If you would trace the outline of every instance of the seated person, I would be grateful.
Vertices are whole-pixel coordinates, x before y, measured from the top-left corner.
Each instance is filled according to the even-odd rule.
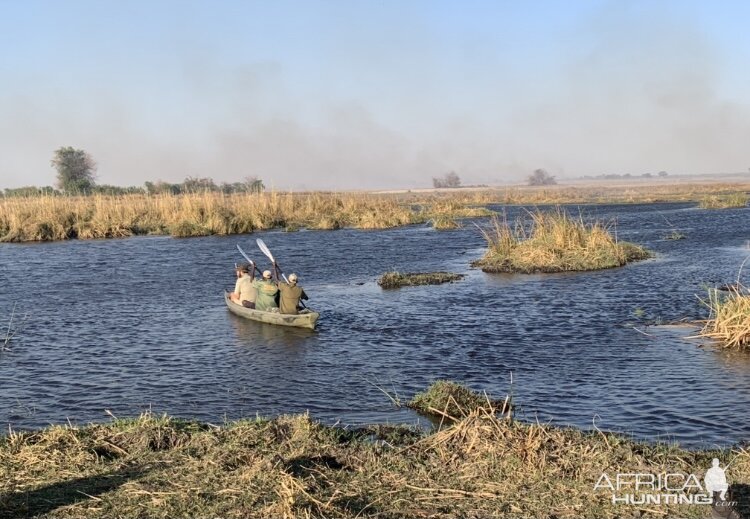
[[[250,265],[244,264],[236,268],[237,281],[236,282],[234,292],[231,293],[230,299],[234,302],[248,308],[255,308],[255,303],[257,294],[257,290],[253,285],[253,277],[255,276],[250,275]]]
[[[272,274],[270,270],[263,271],[263,279],[253,281],[253,285],[257,291],[257,296],[255,302],[255,306],[256,310],[269,311],[279,307],[276,302],[276,297],[279,291],[278,286],[271,280]]]
[[[307,300],[309,298],[301,287],[297,286],[298,277],[293,272],[288,278],[288,283],[280,282],[278,284],[280,295],[279,311],[283,314],[298,314],[298,306],[301,299]]]

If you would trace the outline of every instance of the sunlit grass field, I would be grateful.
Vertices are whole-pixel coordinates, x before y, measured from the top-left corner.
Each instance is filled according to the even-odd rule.
[[[483,206],[491,204],[508,204],[539,205],[546,204],[625,203],[671,201],[698,201],[708,196],[738,192],[742,186],[735,184],[676,184],[651,186],[597,186],[575,187],[566,186],[462,189],[419,192],[335,192],[226,194],[211,192],[175,195],[168,194],[152,195],[135,194],[114,196],[100,195],[82,197],[48,196],[0,198],[0,241],[12,242],[107,238],[154,234],[181,237],[236,234],[268,229],[337,229],[345,227],[364,229],[379,229],[429,222],[437,229],[457,228],[459,218],[488,216],[493,214]]]

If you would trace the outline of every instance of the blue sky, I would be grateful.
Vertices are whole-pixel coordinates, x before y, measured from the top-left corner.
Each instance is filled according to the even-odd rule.
[[[179,181],[188,176],[209,176],[218,181],[238,181],[255,174],[277,189],[382,188],[427,187],[433,177],[455,170],[466,183],[515,183],[540,166],[563,178],[597,174],[665,171],[688,174],[747,171],[750,166],[750,39],[745,23],[750,17],[750,2],[632,1],[310,1],[238,2],[156,1],[152,2],[0,0],[0,187],[53,184],[52,152],[61,145],[86,149],[98,163],[99,182],[134,186],[149,180]]]

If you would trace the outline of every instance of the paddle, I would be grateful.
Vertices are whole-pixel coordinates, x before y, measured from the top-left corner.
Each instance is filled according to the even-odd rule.
[[[263,254],[267,256],[276,267],[281,271],[281,267],[277,264],[271,252],[261,238],[257,238],[256,242]],[[281,274],[284,281],[288,283],[288,280],[283,272]]]
[[[247,260],[252,267],[252,277],[254,277],[255,272],[256,268],[255,264],[242,249],[238,243],[236,246],[239,251],[243,257]]]
[[[274,267],[281,271],[281,268],[275,260],[271,252],[261,238],[257,238],[256,242],[263,253],[265,255],[269,258],[274,265]],[[281,272],[282,277],[288,285],[289,282],[284,273]],[[299,303],[301,304],[302,308],[307,308],[304,302],[300,299]]]

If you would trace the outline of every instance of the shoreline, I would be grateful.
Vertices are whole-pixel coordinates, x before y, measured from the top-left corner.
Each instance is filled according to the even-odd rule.
[[[167,516],[242,517],[393,517],[518,516],[549,517],[553,516],[618,517],[625,515],[704,517],[712,506],[671,504],[648,508],[612,502],[613,491],[598,484],[603,474],[612,479],[618,474],[693,474],[700,480],[714,457],[729,468],[730,496],[738,513],[749,509],[743,482],[750,478],[750,453],[738,447],[693,451],[666,444],[647,444],[617,434],[513,421],[489,408],[476,408],[432,431],[423,434],[409,427],[377,425],[352,429],[323,425],[304,414],[232,422],[221,425],[149,415],[80,427],[54,426],[38,431],[0,436],[0,517],[30,517],[44,512],[45,517]]]
[[[603,185],[588,185],[577,187],[566,185],[531,187],[441,189],[418,193],[410,191],[386,194],[379,192],[335,192],[235,194],[231,195],[210,192],[174,195],[94,195],[86,197],[49,196],[0,198],[0,242],[12,243],[77,239],[117,238],[142,235],[165,235],[180,237],[247,234],[252,232],[278,229],[293,232],[300,229],[317,230],[333,230],[347,228],[374,230],[429,223],[436,228],[456,228],[456,219],[488,217],[494,214],[487,206],[594,205],[700,202],[708,197],[750,191],[750,184],[703,183],[699,184],[641,184],[618,187]]]

